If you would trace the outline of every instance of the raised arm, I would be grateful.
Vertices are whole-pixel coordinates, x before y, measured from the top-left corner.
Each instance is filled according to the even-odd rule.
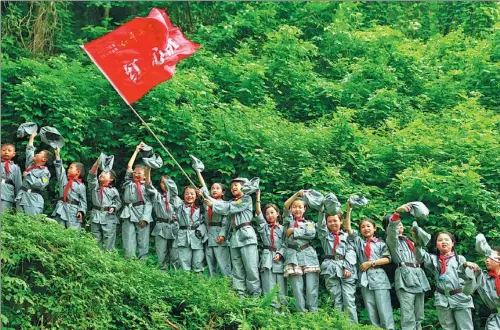
[[[145,182],[147,185],[151,184],[151,169],[150,167],[146,167],[145,172]]]
[[[200,184],[203,188],[204,185],[206,188],[206,184],[204,179],[200,171],[196,171],[198,179],[199,179]]]
[[[261,192],[259,188],[256,193],[256,212],[255,212],[258,217],[262,212],[261,211]]]
[[[142,150],[143,146],[143,142],[140,143],[140,144],[136,146],[135,150],[128,163],[127,167],[127,171],[131,171],[133,167],[136,157],[140,150]]]
[[[344,227],[346,231],[350,236],[351,234],[352,236],[353,232],[351,225],[351,216],[352,208],[349,202],[347,202],[347,208],[346,217],[344,223]]]
[[[304,192],[304,190],[300,190],[293,195],[286,201],[284,205],[284,209],[289,210],[291,206],[294,200],[295,200],[299,197],[303,196]]]

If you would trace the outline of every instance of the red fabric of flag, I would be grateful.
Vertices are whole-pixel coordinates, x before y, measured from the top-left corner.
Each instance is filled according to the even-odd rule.
[[[192,42],[184,36],[181,30],[172,24],[164,10],[153,8],[147,18],[135,18],[109,33],[84,45],[83,48],[128,105],[135,102],[143,96],[151,89],[160,83],[169,79],[173,76],[176,64],[181,60],[193,54],[199,49],[200,45]]]

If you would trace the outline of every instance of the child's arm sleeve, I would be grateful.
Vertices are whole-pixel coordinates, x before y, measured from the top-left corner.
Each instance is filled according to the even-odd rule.
[[[13,182],[14,184],[15,194],[17,197],[17,194],[20,189],[22,185],[22,180],[21,171],[20,167],[16,167],[19,169],[14,174],[14,178]]]
[[[257,224],[256,228],[259,233],[263,233],[265,229],[265,226],[267,226],[267,223],[262,213],[261,213],[256,217],[257,219]]]
[[[322,242],[325,238],[326,240],[327,232],[327,227],[325,213],[321,211],[319,211],[318,216],[318,223],[317,225],[318,237]]]
[[[97,189],[98,185],[97,173],[92,173],[94,172],[90,171],[87,176],[87,179],[88,187],[90,191],[95,191],[93,190]]]
[[[57,181],[59,185],[60,189],[64,189],[66,186],[68,182],[66,174],[64,171],[64,169],[62,159],[54,161],[54,163],[56,174]]]
[[[87,211],[87,197],[86,188],[84,184],[81,184],[80,195],[80,204],[78,210],[79,211],[83,213],[85,215]]]
[[[294,238],[299,238],[312,240],[315,237],[316,233],[316,224],[311,221],[305,223],[300,225],[298,228],[294,228],[294,230],[293,234]]]
[[[32,164],[32,160],[34,156],[35,147],[30,145],[27,145],[26,150],[26,155],[25,168],[27,168],[31,166]]]
[[[114,189],[115,195],[114,193],[113,200],[113,205],[110,206],[115,209],[115,214],[122,206],[122,204],[120,196],[117,189]]]

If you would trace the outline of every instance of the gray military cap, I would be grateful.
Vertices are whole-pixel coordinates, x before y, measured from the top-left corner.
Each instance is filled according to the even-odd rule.
[[[410,212],[411,215],[417,217],[415,218],[426,217],[429,213],[429,211],[427,207],[421,202],[417,202],[411,202],[409,203],[411,207]]]
[[[259,190],[259,186],[260,180],[258,177],[255,177],[243,184],[242,188],[242,192],[245,194],[249,195],[254,193]]]
[[[145,165],[153,169],[157,169],[161,168],[163,164],[163,160],[162,159],[158,154],[154,153],[151,157],[146,157],[142,159]]]
[[[113,166],[114,160],[114,156],[112,155],[108,156],[101,152],[100,156],[99,157],[99,168],[103,171],[111,171]]]
[[[484,235],[482,234],[478,234],[476,237],[476,242],[475,247],[476,251],[482,255],[486,256],[490,256],[491,255],[493,250],[491,248],[487,242],[487,241]]]
[[[247,181],[248,183],[248,179],[241,177],[237,177],[230,180],[230,184],[232,184],[234,182],[240,182],[242,185],[246,183]]]
[[[54,148],[59,148],[63,147],[65,143],[64,140],[61,135],[56,128],[47,126],[45,126],[40,129],[40,137],[42,141],[43,142],[49,145]]]
[[[412,230],[415,231],[416,235],[416,240],[418,244],[419,245],[423,247],[426,246],[431,239],[431,235],[427,233],[421,228],[419,227],[417,222],[415,220],[412,225]]]
[[[348,201],[352,208],[358,208],[365,207],[368,203],[368,199],[364,198],[366,197],[355,195],[351,195],[348,200]]]
[[[165,176],[162,180],[166,187],[168,191],[169,195],[169,197],[178,195],[178,190],[177,186],[174,181],[170,178],[165,178]]]
[[[199,159],[192,155],[189,155],[192,161],[192,168],[197,172],[202,172],[204,169],[204,165]]]
[[[331,193],[331,192],[326,195],[324,199],[324,203],[327,215],[328,214],[333,215],[339,213],[341,209],[341,205],[334,193]]]
[[[143,146],[139,153],[140,154],[142,158],[148,158],[153,156],[153,148],[151,146],[144,144],[143,145]]]
[[[32,122],[28,122],[21,124],[18,128],[17,132],[17,136],[18,138],[22,138],[27,135],[29,136],[38,130],[38,127],[36,123]]]
[[[323,204],[324,198],[323,194],[317,191],[313,190],[306,190],[304,193],[303,197],[306,202],[308,206],[315,210],[320,210]]]

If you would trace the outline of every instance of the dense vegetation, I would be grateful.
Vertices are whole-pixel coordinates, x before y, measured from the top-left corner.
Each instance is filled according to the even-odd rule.
[[[79,46],[106,33],[135,16],[145,16],[152,7],[167,8],[175,25],[179,25],[190,39],[203,45],[197,53],[179,64],[174,78],[156,87],[134,106],[193,178],[188,153],[194,154],[206,164],[206,181],[227,180],[236,175],[260,177],[264,202],[281,203],[297,189],[312,188],[325,192],[332,191],[343,201],[352,193],[362,193],[371,200],[369,206],[355,214],[355,220],[367,215],[377,220],[403,202],[420,199],[431,209],[431,215],[421,225],[432,233],[445,228],[458,236],[458,251],[473,261],[479,257],[473,253],[474,236],[482,231],[493,245],[500,245],[500,136],[500,8],[498,3],[466,2],[449,3],[227,2],[122,2],[38,2],[26,3],[2,2],[2,141],[15,142],[18,148],[17,162],[23,164],[24,141],[14,139],[17,126],[26,120],[56,127],[64,136],[67,143],[61,154],[67,162],[79,160],[89,167],[101,151],[115,155],[115,168],[122,178],[126,162],[141,139],[158,149],[166,163],[163,169],[154,172],[155,179],[165,172],[182,185],[188,182],[130,112],[125,104]],[[426,328],[436,326],[437,320],[431,298],[426,305]],[[475,299],[474,323],[479,326],[487,315],[479,299]],[[21,275],[23,267],[14,267],[3,282]],[[47,211],[51,209],[55,188],[53,184],[47,195]],[[10,299],[12,306],[28,304]],[[24,315],[4,314],[10,319]]]

